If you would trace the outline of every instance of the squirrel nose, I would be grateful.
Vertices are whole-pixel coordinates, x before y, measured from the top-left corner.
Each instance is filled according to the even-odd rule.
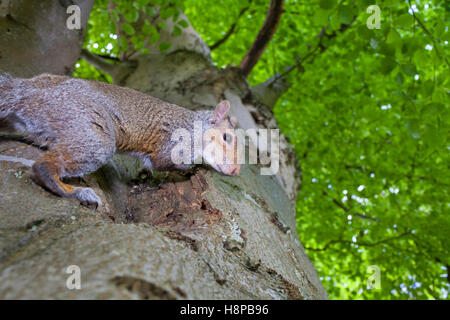
[[[240,171],[238,167],[237,167],[233,169],[230,174],[234,176],[239,174],[239,170]]]

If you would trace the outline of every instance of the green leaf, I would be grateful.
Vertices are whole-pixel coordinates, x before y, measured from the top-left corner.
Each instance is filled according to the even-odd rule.
[[[428,64],[429,60],[429,58],[427,54],[424,49],[420,50],[417,50],[414,55],[414,57],[413,59],[416,65],[421,68],[426,68]]]
[[[168,7],[168,8],[163,9],[160,13],[161,18],[165,20],[173,16],[175,16],[176,12],[176,9],[172,7]]]
[[[122,23],[122,28],[124,32],[128,35],[133,35],[135,34],[135,30],[134,29],[130,24],[126,23],[124,23],[123,25]]]
[[[140,37],[133,36],[131,39],[132,44],[133,42],[134,48],[134,49],[139,50],[143,48],[144,44],[144,43],[143,39],[138,38]]]
[[[450,98],[448,93],[444,92],[444,90],[439,88],[437,88],[435,89],[432,95],[432,100],[433,102],[447,104],[448,106],[448,101],[450,101]]]
[[[427,124],[425,127],[424,134],[424,142],[431,148],[436,148],[440,146],[442,142],[442,139],[438,129],[435,125],[431,124]]]
[[[328,23],[329,15],[327,11],[319,10],[317,10],[313,18],[314,23],[318,24],[319,25],[327,25]]]
[[[142,33],[145,35],[149,35],[155,33],[153,32],[157,32],[156,28],[146,21],[146,22],[142,28]]]
[[[182,34],[182,30],[177,26],[174,26],[173,31],[173,35],[178,36]]]
[[[121,50],[122,51],[127,51],[128,49],[128,42],[126,38],[124,37],[120,37],[120,41],[119,42]]]
[[[338,12],[334,12],[336,13],[333,13],[330,19],[330,24],[332,29],[335,30],[339,30],[341,26],[341,21],[339,17]],[[369,29],[365,28],[367,27],[363,27],[365,30],[362,31],[364,32]],[[357,29],[361,32],[360,28]]]
[[[402,44],[402,39],[400,35],[395,29],[396,28],[391,28],[388,34],[387,39],[387,43],[392,44],[396,47],[400,47]]]
[[[144,11],[147,16],[152,17],[156,15],[156,11],[154,7],[153,6],[149,6],[144,8]]]
[[[165,23],[161,22],[158,22],[157,25],[159,28],[163,30],[167,28],[166,27]]]
[[[187,21],[183,19],[179,21],[178,20],[178,25],[179,25],[183,28],[187,28],[189,26]]]
[[[116,10],[111,10],[111,14],[113,18],[116,22],[119,22],[120,20],[120,18]]]
[[[161,42],[159,46],[160,51],[164,53],[165,52],[170,48],[171,44],[167,42]]]
[[[417,69],[415,65],[411,64],[405,64],[400,66],[402,70],[406,75],[413,76],[416,74],[417,74]]]
[[[416,119],[408,119],[410,120],[406,120],[405,124],[407,129],[409,133],[414,139],[418,139],[420,138],[419,125],[419,121]]]
[[[350,6],[346,6],[342,5],[339,8],[339,16],[342,24],[349,24],[352,20],[354,16],[352,8]]]
[[[431,97],[433,93],[434,89],[434,82],[430,80],[425,80],[427,81],[424,81],[421,87],[421,92],[424,97],[427,98]]]
[[[336,5],[337,4],[335,0],[320,0],[319,3],[320,8],[326,10],[328,10],[334,8]]]
[[[389,74],[396,66],[397,65],[395,60],[388,56],[381,61],[381,65],[380,72],[385,75]]]
[[[159,41],[160,39],[160,33],[158,31],[154,31],[156,32],[153,32],[149,39],[150,43],[153,44]]]
[[[441,37],[442,41],[446,41],[450,42],[450,32],[446,32],[442,34]]]
[[[146,7],[149,4],[150,0],[135,0],[137,1],[133,1],[133,6],[138,9],[142,9]]]
[[[400,27],[405,28],[410,28],[414,23],[414,17],[408,13],[406,13],[394,19],[394,23]]]
[[[132,23],[136,22],[139,18],[139,11],[137,10],[132,10],[130,11],[124,15],[126,21]]]
[[[396,76],[396,80],[399,86],[402,86],[404,82],[404,78],[401,72],[398,72]]]

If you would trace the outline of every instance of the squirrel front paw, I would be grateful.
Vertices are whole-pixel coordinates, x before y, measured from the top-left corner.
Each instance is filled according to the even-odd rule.
[[[87,205],[93,205],[97,207],[103,204],[100,198],[95,192],[93,189],[89,188],[78,188],[74,193],[74,197],[78,199],[82,204]]]

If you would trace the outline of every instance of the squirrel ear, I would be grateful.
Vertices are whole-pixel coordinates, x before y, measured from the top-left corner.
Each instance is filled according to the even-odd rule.
[[[225,119],[228,115],[230,109],[230,105],[229,101],[225,100],[222,100],[216,107],[213,113],[213,115],[211,121],[212,124],[216,124],[219,123]]]

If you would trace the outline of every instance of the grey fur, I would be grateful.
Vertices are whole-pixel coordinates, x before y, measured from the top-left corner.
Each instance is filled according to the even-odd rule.
[[[202,121],[204,132],[213,126],[211,122],[213,111],[199,111],[195,112],[141,93],[132,89],[105,84],[101,82],[45,74],[29,79],[14,78],[9,75],[0,75],[0,131],[15,132],[36,144],[49,150],[45,156],[56,168],[59,178],[81,176],[92,172],[109,161],[117,150],[139,157],[147,168],[158,170],[186,169],[193,164],[195,154],[191,151],[191,163],[177,165],[172,162],[171,151],[177,143],[171,140],[171,134],[177,129],[187,129],[193,135],[195,121]],[[77,188],[73,194],[68,194],[64,191],[58,192],[65,196],[73,196],[84,202],[99,204],[100,199],[91,188]],[[44,173],[42,180],[50,179],[51,175]],[[45,166],[41,166],[42,170],[50,170]]]
[[[33,88],[20,79],[0,78],[0,84],[3,85],[4,81],[14,81],[12,89],[6,92],[1,92],[0,105],[0,119],[7,119],[16,131],[39,146],[48,148],[49,150],[56,149],[64,153],[72,154],[73,158],[67,160],[77,164],[77,169],[71,172],[63,171],[61,177],[68,177],[79,176],[93,171],[110,159],[116,150],[115,144],[114,129],[110,114],[114,106],[113,102],[105,96],[93,91],[87,82],[75,79],[69,79],[51,88]],[[104,126],[106,130],[96,132],[92,127],[92,123],[98,120]]]
[[[77,198],[80,202],[88,204],[94,204],[97,206],[101,205],[102,203],[101,199],[98,196],[93,189],[89,188],[78,188],[75,192],[74,197]]]

